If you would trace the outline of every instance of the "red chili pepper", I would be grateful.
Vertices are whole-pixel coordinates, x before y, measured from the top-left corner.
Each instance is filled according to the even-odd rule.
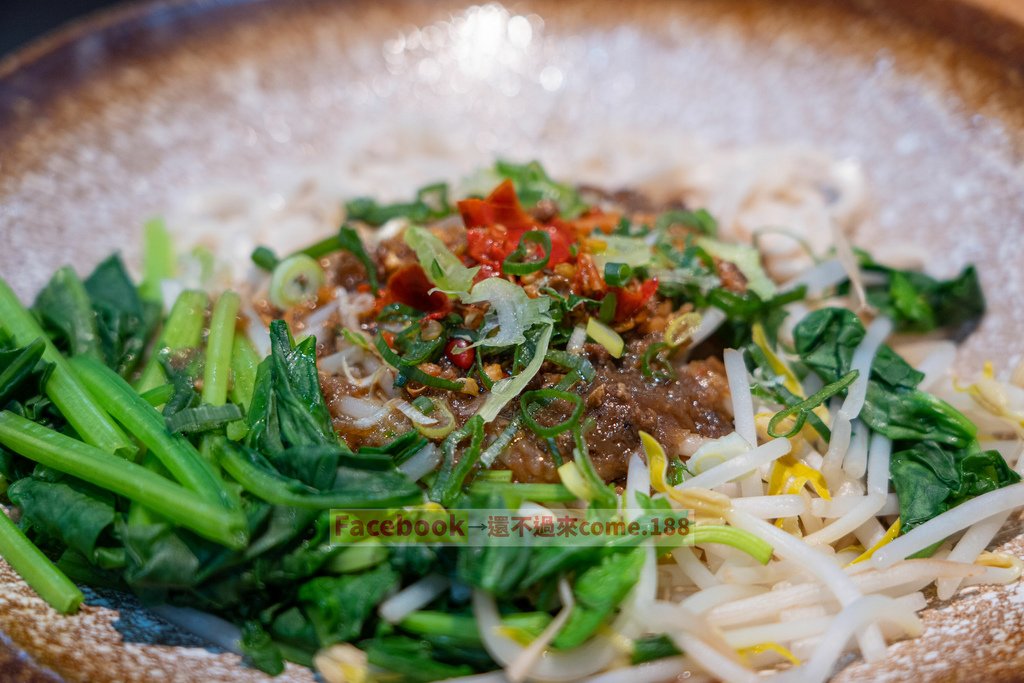
[[[395,301],[427,313],[432,317],[443,317],[451,311],[453,305],[447,295],[440,291],[431,292],[435,285],[427,278],[425,271],[419,264],[408,264],[392,274],[387,283],[387,289],[391,297]]]
[[[627,288],[611,288],[617,298],[616,304],[615,321],[620,322],[628,319],[638,312],[656,292],[658,284],[657,277],[643,282],[639,287]]]
[[[385,330],[381,332],[381,335],[388,347],[393,349],[395,342],[395,334],[389,331]]]
[[[504,180],[485,200],[475,199],[462,200],[458,202],[458,207],[466,228],[482,227],[500,224],[511,230],[528,230],[537,223],[532,216],[524,210],[520,204],[511,180]]]
[[[571,246],[575,239],[575,230],[572,225],[556,219],[551,225],[541,225],[528,213],[522,209],[511,181],[506,180],[485,199],[471,199],[460,201],[458,207],[467,230],[467,255],[481,266],[477,281],[502,274],[501,267],[503,261],[517,248],[524,233],[533,229],[545,231],[551,239],[552,247],[548,264],[549,268],[569,260]]]
[[[467,348],[470,344],[467,340],[459,338],[449,340],[445,350],[446,357],[457,367],[463,370],[469,370],[473,365],[475,361],[475,350]]]

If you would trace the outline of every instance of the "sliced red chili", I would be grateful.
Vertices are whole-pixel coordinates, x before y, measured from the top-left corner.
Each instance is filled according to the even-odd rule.
[[[530,230],[536,223],[532,216],[523,209],[516,194],[514,186],[510,180],[505,180],[485,199],[469,199],[458,202],[458,208],[467,228],[481,227],[499,224],[511,230]]]
[[[431,292],[435,285],[427,278],[425,271],[419,264],[408,264],[392,274],[387,283],[387,288],[393,300],[429,314],[433,317],[444,317],[452,308],[452,303],[447,295],[440,291]]]
[[[638,286],[610,288],[617,296],[615,316],[615,321],[620,322],[628,319],[636,314],[651,298],[657,290],[658,284],[657,278],[653,278],[643,282]]]
[[[550,236],[552,245],[547,267],[552,268],[571,259],[570,249],[576,237],[576,231],[572,224],[556,219],[549,225],[540,225],[536,219],[524,210],[520,204],[511,181],[506,180],[485,199],[471,199],[460,201],[458,207],[467,230],[467,256],[482,267],[476,280],[502,275],[501,264],[518,246],[523,235],[530,230],[542,230]]]
[[[463,370],[469,370],[473,365],[475,361],[475,350],[468,347],[469,343],[466,339],[457,338],[449,341],[445,350],[446,357],[457,367]]]

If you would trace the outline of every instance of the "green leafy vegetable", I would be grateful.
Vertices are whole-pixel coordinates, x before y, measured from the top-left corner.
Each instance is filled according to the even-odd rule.
[[[143,245],[143,279],[139,289],[140,296],[145,300],[162,304],[162,297],[161,286],[163,281],[173,277],[176,269],[175,253],[172,239],[164,221],[160,218],[153,218],[144,224]]]
[[[140,361],[158,317],[160,308],[159,304],[143,300],[132,282],[120,257],[116,254],[101,263],[85,281],[84,286],[90,297],[96,316],[99,344],[107,365],[123,376],[128,376]]]
[[[33,317],[23,306],[5,281],[0,278],[0,327],[18,346],[27,346],[41,338],[46,346],[42,358],[55,366],[46,381],[45,390],[49,398],[76,431],[85,441],[108,453],[120,452],[127,455],[135,453],[136,448],[124,433],[88,393],[70,367],[67,361],[45,336],[43,331]]]
[[[89,354],[102,359],[96,323],[96,315],[93,310],[91,301],[84,285],[72,268],[66,266],[56,271],[49,282],[36,298],[33,309],[57,346],[73,355]]]
[[[400,676],[400,680],[412,683],[426,683],[430,681],[453,679],[470,675],[475,672],[471,666],[450,664],[440,660],[436,649],[427,642],[399,636],[382,636],[361,644],[367,653],[369,663]]]
[[[235,335],[232,346],[231,359],[231,372],[232,380],[230,392],[231,401],[240,407],[248,407],[251,402],[255,387],[257,371],[260,361],[250,341],[242,335]]]
[[[47,538],[59,540],[88,558],[92,558],[101,534],[113,525],[115,518],[114,499],[108,493],[69,478],[51,481],[32,476],[18,480],[10,486],[7,493],[10,500],[22,510],[23,525],[27,522],[33,530]]]
[[[202,394],[202,401],[212,406],[221,406],[225,404],[227,397],[231,366],[231,358],[238,312],[241,302],[240,298],[236,293],[228,291],[221,294],[214,306],[208,335]]]
[[[0,409],[13,401],[30,399],[42,392],[53,365],[42,360],[46,347],[44,339],[37,339],[22,349],[0,350]]]
[[[276,676],[284,672],[284,660],[281,650],[259,623],[255,621],[248,621],[243,625],[241,647],[247,661],[256,668],[272,676]]]
[[[379,602],[398,586],[399,574],[386,564],[364,573],[333,578],[321,576],[306,583],[300,588],[298,595],[308,614],[322,646],[357,639],[363,631],[364,624]]]
[[[316,363],[315,338],[309,337],[295,346],[285,321],[274,321],[270,328],[272,351],[270,356],[260,364],[248,416],[249,432],[246,438],[247,445],[263,453],[273,454],[294,446],[338,444],[338,439],[331,424],[331,418],[321,391]]]
[[[412,225],[404,233],[404,241],[415,253],[428,278],[441,290],[450,294],[466,293],[471,289],[479,267],[469,268],[463,265],[460,259],[448,249],[444,243],[427,229]]]
[[[215,542],[234,548],[244,547],[248,539],[243,525],[236,514],[222,507],[207,502],[188,490],[134,463],[109,454],[97,448],[36,424],[9,412],[3,410],[0,414],[0,444],[29,459],[135,501]]]
[[[579,217],[588,207],[582,200],[577,191],[569,185],[556,182],[547,173],[540,163],[535,161],[523,164],[518,164],[500,159],[495,165],[494,170],[498,176],[512,181],[519,199],[525,206],[534,206],[543,200],[556,202],[560,214],[563,218],[572,219]]]
[[[560,648],[578,647],[588,640],[607,619],[636,583],[645,560],[645,551],[639,547],[623,552],[609,554],[597,565],[585,571],[577,577],[573,585],[573,591],[576,601],[568,620],[553,642],[554,646]]]
[[[322,491],[283,475],[265,458],[255,451],[234,444],[222,438],[215,437],[213,447],[222,466],[246,491],[269,503],[313,510],[326,510],[332,508],[383,508],[417,503],[422,501],[422,491],[398,470],[378,471],[340,467],[336,470],[332,487]]]
[[[495,382],[491,390],[477,414],[486,423],[493,421],[508,402],[520,394],[539,371],[543,363],[550,342],[553,329],[551,325],[546,325],[542,330],[536,342],[531,359],[524,369],[516,375]]]
[[[74,369],[85,385],[101,404],[112,415],[155,454],[176,480],[211,504],[219,504],[233,509],[237,504],[225,489],[217,474],[211,466],[196,450],[189,441],[180,435],[174,435],[167,429],[164,417],[143,399],[120,377],[94,360],[86,357],[79,357],[72,361]]]
[[[165,419],[167,430],[174,434],[186,433],[191,434],[213,431],[224,427],[228,424],[241,419],[243,414],[240,408],[234,404],[212,405],[207,404],[183,409],[174,413]]]
[[[986,302],[975,268],[971,266],[965,267],[958,276],[948,280],[939,280],[920,272],[900,270],[887,267],[875,262],[866,252],[858,251],[862,268],[869,272],[880,273],[888,277],[888,283],[868,285],[866,292],[869,303],[895,322],[898,330],[908,332],[927,332],[940,328],[954,329],[961,334],[973,327],[985,312]]]
[[[959,448],[964,447],[974,439],[976,428],[965,416],[945,402],[915,388],[924,377],[884,344],[877,352],[872,368],[865,402],[860,417],[873,430],[894,440],[933,441]],[[825,308],[814,312],[805,317],[794,330],[795,348],[801,359],[826,382],[834,382],[849,371],[854,351],[865,336],[865,329],[855,314],[847,309]]]
[[[995,450],[981,451],[976,443],[966,448],[955,449],[931,442],[921,442],[894,453],[891,458],[890,471],[900,505],[901,532],[907,531],[971,498],[1020,481],[1021,477],[1008,467],[1004,458]]]

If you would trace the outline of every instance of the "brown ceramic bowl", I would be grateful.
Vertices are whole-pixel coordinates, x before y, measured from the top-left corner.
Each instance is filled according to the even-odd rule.
[[[0,62],[0,273],[28,298],[58,265],[69,262],[84,270],[115,248],[134,258],[140,222],[183,202],[196,188],[234,182],[273,191],[288,168],[361,163],[344,155],[346,134],[377,124],[375,140],[356,140],[360,154],[389,155],[400,166],[403,136],[441,131],[464,142],[467,166],[484,165],[497,151],[545,159],[569,147],[587,146],[598,160],[608,126],[643,134],[656,146],[665,131],[691,131],[715,143],[803,142],[862,162],[870,174],[879,220],[856,238],[866,244],[910,243],[942,273],[977,262],[992,305],[986,321],[965,345],[960,362],[966,369],[987,358],[1014,367],[1024,351],[1024,141],[1024,6],[1015,0],[874,0],[821,2],[732,0],[661,2],[516,0],[475,9],[462,2],[192,1],[134,4],[72,25]],[[7,680],[250,680],[262,676],[149,615],[128,597],[91,592],[79,616],[58,618],[0,562],[0,678]],[[1024,585],[977,589],[926,612],[927,634],[915,641],[895,644],[887,661],[870,667],[851,659],[840,680],[1018,680],[1024,678]],[[1024,556],[1022,538],[1011,528],[998,542]],[[508,59],[494,57],[493,40],[512,42]],[[310,672],[292,667],[285,676],[310,681]],[[507,30],[511,17],[521,17],[514,41]]]

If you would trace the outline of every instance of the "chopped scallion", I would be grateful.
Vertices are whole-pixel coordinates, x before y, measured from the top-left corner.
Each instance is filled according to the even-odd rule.
[[[597,319],[592,317],[588,320],[586,331],[588,337],[602,346],[615,358],[620,358],[624,350],[624,341],[620,335],[611,328]]]
[[[618,287],[623,287],[628,283],[632,276],[632,268],[626,263],[609,262],[605,264],[604,271],[604,277],[605,281],[609,286]]]
[[[507,274],[516,275],[525,275],[543,270],[549,264],[552,248],[551,236],[543,230],[530,230],[523,234],[516,249],[503,260],[502,271]],[[540,257],[532,259],[528,258],[531,251],[529,247],[530,243],[540,246],[542,253]]]
[[[271,279],[269,297],[272,304],[281,309],[287,309],[297,305],[315,300],[325,281],[324,272],[316,260],[305,254],[296,254],[279,263],[274,269]]]
[[[186,408],[178,411],[166,418],[165,422],[168,430],[174,434],[185,433],[202,433],[220,428],[230,423],[241,419],[243,415],[239,407],[233,404],[211,405],[205,404],[191,408]]]
[[[583,398],[579,395],[571,392],[548,388],[525,392],[520,397],[520,405],[524,424],[537,435],[546,438],[552,438],[575,427],[579,422],[584,410]],[[557,400],[564,401],[572,405],[572,410],[568,418],[561,422],[551,425],[543,425],[530,412],[534,404],[544,405]]]

